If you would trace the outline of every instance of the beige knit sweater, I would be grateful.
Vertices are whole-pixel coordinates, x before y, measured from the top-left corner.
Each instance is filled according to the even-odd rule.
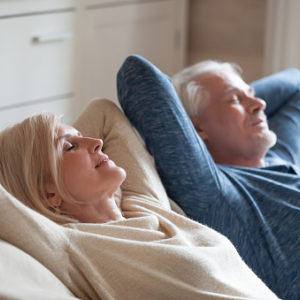
[[[152,159],[147,153],[125,117],[115,105],[109,101],[94,101],[75,124],[84,135],[100,137],[104,139],[104,150],[116,163],[127,171],[127,178],[122,187],[123,195],[122,204],[125,220],[103,224],[67,224],[63,226],[58,225],[26,207],[0,188],[0,237],[29,254],[54,273],[72,292],[76,296],[82,299],[191,299],[278,299],[244,263],[233,246],[224,236],[209,228],[171,211],[167,195],[155,170]]]

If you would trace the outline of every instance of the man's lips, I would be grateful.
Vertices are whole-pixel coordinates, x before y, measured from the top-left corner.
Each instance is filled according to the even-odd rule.
[[[109,160],[109,157],[106,155],[102,155],[104,156],[101,156],[96,165],[95,168],[97,168],[104,164],[105,162],[106,164]]]
[[[265,122],[265,120],[261,119],[259,119],[253,122],[252,123],[251,125],[254,126],[258,125]]]
[[[257,114],[252,116],[252,117],[249,121],[250,126],[256,126],[261,124],[262,125],[266,124],[266,118],[265,114],[261,113],[259,113]]]

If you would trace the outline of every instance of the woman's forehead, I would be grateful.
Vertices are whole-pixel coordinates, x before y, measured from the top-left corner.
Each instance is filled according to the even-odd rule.
[[[57,123],[56,129],[57,135],[60,139],[62,137],[75,136],[82,136],[80,132],[78,130],[71,126],[63,123],[59,123],[58,125]]]

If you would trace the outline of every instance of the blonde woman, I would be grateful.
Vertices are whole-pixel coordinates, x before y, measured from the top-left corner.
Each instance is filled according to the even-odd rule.
[[[0,134],[0,180],[3,187],[0,192],[0,237],[22,249],[38,260],[61,280],[75,296],[84,299],[278,299],[244,263],[231,243],[223,236],[209,228],[171,211],[168,198],[154,167],[153,162],[121,111],[111,101],[93,101],[73,127],[60,123],[57,117],[47,114],[34,116]],[[121,185],[122,191],[121,208],[116,195]]]
[[[1,167],[0,177],[2,185],[16,197],[29,207],[43,214],[58,223],[75,222],[87,222],[102,223],[112,220],[122,219],[122,215],[115,199],[115,193],[125,178],[126,174],[124,170],[116,166],[102,151],[103,141],[97,138],[83,137],[81,133],[74,128],[59,122],[59,117],[51,114],[40,114],[27,119],[2,133],[0,141]]]

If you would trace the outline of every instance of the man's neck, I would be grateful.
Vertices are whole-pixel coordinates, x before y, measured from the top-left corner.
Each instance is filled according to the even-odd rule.
[[[227,155],[224,154],[224,152],[218,153],[213,152],[208,149],[213,158],[215,162],[215,163],[220,164],[226,165],[239,166],[253,168],[264,167],[265,165],[265,156],[266,152],[262,153],[251,153],[251,155],[243,155],[235,153],[231,153]]]
[[[253,168],[265,167],[265,162],[264,158],[262,158],[260,159],[254,160],[240,159],[222,160],[214,159],[215,163],[220,164],[226,165],[239,166]]]

